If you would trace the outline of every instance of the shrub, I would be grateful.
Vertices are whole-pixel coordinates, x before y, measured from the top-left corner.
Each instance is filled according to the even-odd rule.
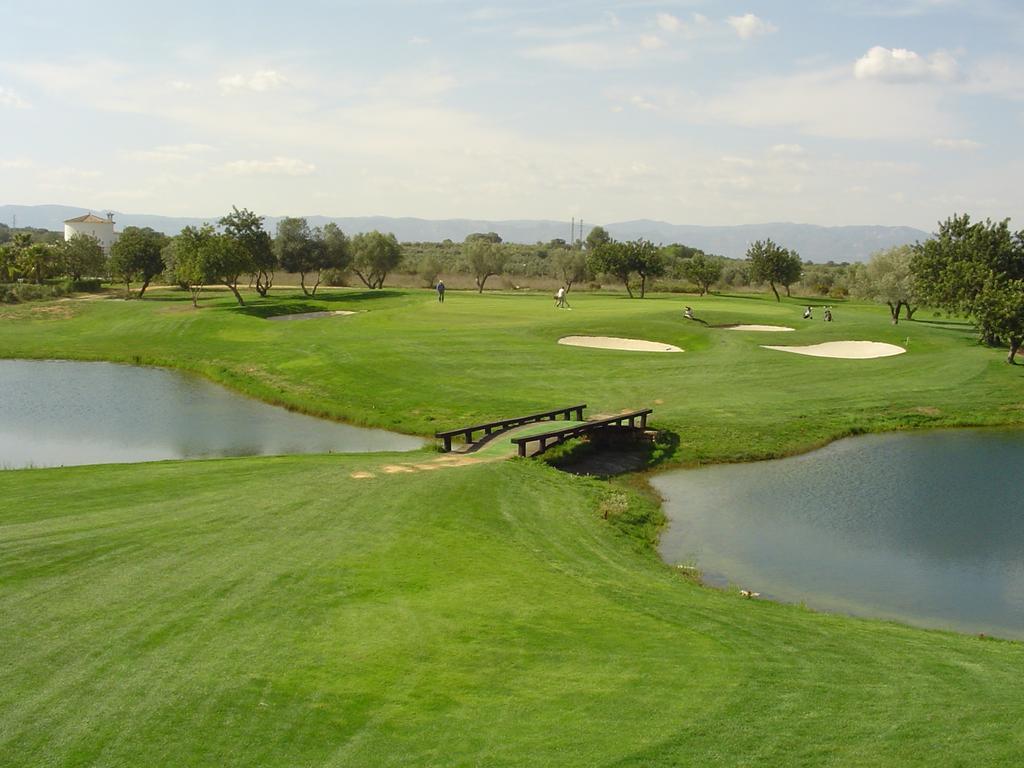
[[[0,303],[16,303],[30,301],[47,300],[67,295],[70,291],[69,283],[49,284],[42,285],[26,283],[8,284],[0,285]]]
[[[338,269],[331,268],[323,271],[322,281],[325,285],[335,287],[346,287],[350,286],[350,275],[347,271]]]
[[[443,268],[440,259],[432,255],[428,255],[422,259],[417,270],[417,274],[423,286],[430,288],[435,286]]]

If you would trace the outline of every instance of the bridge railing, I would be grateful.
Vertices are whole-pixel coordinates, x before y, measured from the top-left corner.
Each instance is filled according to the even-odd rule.
[[[443,440],[444,446],[443,450],[447,452],[452,450],[452,438],[462,436],[468,444],[473,442],[472,435],[477,432],[482,432],[484,436],[527,424],[545,421],[554,421],[560,417],[565,420],[572,420],[574,414],[577,421],[582,421],[586,403],[566,407],[529,415],[483,423],[435,433],[435,437]]]
[[[647,416],[652,413],[654,409],[642,409],[610,417],[586,422],[581,424],[531,435],[512,438],[511,442],[517,446],[519,457],[526,457],[528,444],[535,442],[539,444],[538,453],[572,438],[601,429],[627,426],[634,429],[645,429],[647,425]]]

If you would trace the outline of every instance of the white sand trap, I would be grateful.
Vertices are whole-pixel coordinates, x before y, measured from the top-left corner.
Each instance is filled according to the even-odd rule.
[[[312,319],[314,318],[336,316],[346,316],[355,314],[355,311],[336,310],[334,311],[322,311],[277,315],[268,317],[267,320],[278,321],[286,321]]]
[[[847,359],[869,359],[893,356],[902,354],[906,352],[904,348],[886,343],[867,341],[834,341],[805,346],[776,346],[762,345],[763,348],[810,356]]]
[[[558,343],[564,345],[604,349],[627,351],[658,352],[682,352],[685,351],[676,346],[663,343],[643,340],[612,337],[594,336],[567,336],[559,339]]]
[[[770,325],[744,324],[721,326],[722,330],[741,331],[766,332],[782,332],[795,331],[793,327]]]

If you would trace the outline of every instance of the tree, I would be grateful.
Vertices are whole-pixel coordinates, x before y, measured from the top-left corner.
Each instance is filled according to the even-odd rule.
[[[586,238],[585,245],[587,251],[592,251],[603,245],[611,243],[612,239],[607,230],[600,226],[596,226],[591,229]]]
[[[640,299],[645,297],[647,279],[665,274],[666,263],[660,248],[643,238],[627,242],[612,241],[598,246],[588,254],[588,264],[593,272],[607,274],[620,280],[624,285],[630,298],[635,298],[629,281],[634,274],[640,276]]]
[[[722,261],[715,256],[710,257],[701,252],[697,252],[682,262],[679,268],[683,276],[697,285],[701,296],[709,292],[710,286],[721,278],[723,267]]]
[[[629,296],[633,297],[632,289],[629,282],[632,275],[632,262],[623,242],[610,241],[597,246],[588,253],[588,265],[592,272],[611,276],[623,283]]]
[[[989,333],[1007,342],[1009,346],[1008,363],[1015,364],[1015,357],[1024,342],[1024,280],[1001,280],[992,276],[979,295],[973,312],[980,326]]]
[[[466,263],[474,277],[478,293],[482,293],[487,279],[491,276],[501,274],[504,269],[508,256],[508,251],[500,245],[490,240],[471,235],[466,239],[463,250]]]
[[[73,280],[78,281],[85,275],[96,277],[103,275],[106,267],[106,257],[97,238],[89,235],[75,234],[62,247],[61,259],[64,272]]]
[[[17,268],[23,275],[30,276],[35,284],[41,284],[47,279],[55,275],[58,271],[59,255],[55,246],[41,243],[32,243],[26,247],[21,248],[17,255]]]
[[[788,286],[799,279],[800,271],[802,265],[797,255],[767,239],[763,241],[759,240],[750,245],[746,254],[750,267],[750,279],[759,282],[768,282],[775,296],[777,301],[782,301],[776,288],[776,282],[785,285],[788,293]]]
[[[316,265],[318,258],[317,251],[319,247],[305,218],[287,217],[278,222],[274,248],[279,263],[284,270],[300,274],[300,284],[305,295],[311,295],[305,284],[306,275],[312,271],[317,271]]]
[[[779,281],[785,288],[787,297],[791,296],[790,288],[792,284],[800,281],[803,273],[803,264],[799,255],[794,251],[787,250],[787,255],[783,262]]]
[[[914,251],[910,245],[903,245],[874,253],[867,264],[858,266],[853,273],[852,288],[854,295],[887,304],[893,325],[898,324],[902,306],[906,308],[906,316],[909,321],[917,307],[917,292],[913,273],[911,267]]]
[[[181,284],[187,286],[192,296],[193,307],[197,307],[198,296],[203,286],[209,279],[208,261],[211,249],[209,243],[216,236],[214,228],[209,223],[200,227],[186,226],[178,236],[173,238],[168,250],[175,279]]]
[[[376,230],[368,233],[361,233],[353,237],[351,243],[353,269],[362,282],[370,289],[382,289],[386,275],[400,264],[402,256],[402,249],[393,234],[383,234]]]
[[[937,234],[922,244],[916,244],[911,264],[915,286],[923,303],[971,316],[977,324],[982,340],[989,344],[1009,343],[1011,351],[1006,361],[1013,363],[1024,334],[1024,315],[1018,311],[1021,291],[1024,286],[1024,232],[1011,233],[1007,219],[997,223],[990,221],[971,223],[969,215],[955,215],[940,223]]]
[[[0,247],[0,284],[14,281],[17,272],[17,251],[11,242],[4,242]]]
[[[502,239],[497,233],[491,232],[486,233],[472,233],[467,235],[464,242],[467,243],[477,240],[481,240],[489,243],[500,244],[504,241]]]
[[[0,277],[5,281],[12,281],[22,274],[22,268],[24,264],[24,252],[32,243],[30,234],[25,232],[13,233],[9,241],[0,248]]]
[[[440,259],[435,255],[426,255],[420,262],[417,273],[424,287],[431,288],[435,287],[439,277],[444,267]]]
[[[125,228],[111,247],[109,267],[112,276],[126,285],[126,295],[130,293],[130,284],[139,279],[144,283],[139,293],[140,299],[153,278],[163,272],[166,266],[162,256],[162,250],[167,241],[166,236],[147,227],[143,228],[129,226]]]
[[[589,268],[586,254],[577,250],[559,251],[554,258],[554,265],[558,275],[564,284],[567,292],[571,291],[572,286],[577,282],[587,279],[589,275]]]
[[[252,273],[253,264],[250,254],[239,241],[225,234],[214,234],[202,244],[202,260],[205,270],[205,281],[220,283],[229,288],[240,306],[244,306],[244,301],[237,287],[239,279],[242,275]]]
[[[266,297],[273,283],[275,270],[278,262],[272,239],[263,227],[264,218],[246,209],[240,209],[232,205],[232,212],[221,218],[219,224],[223,229],[225,235],[237,243],[239,247],[247,253],[255,275],[255,288],[260,297]]]
[[[666,270],[666,263],[662,250],[646,239],[638,239],[624,243],[633,270],[640,276],[640,298],[645,298],[647,279],[664,275]]]
[[[312,292],[314,296],[320,283],[322,271],[330,269],[344,272],[351,264],[352,256],[349,238],[334,222],[325,225],[322,230],[314,231],[314,238],[318,243],[313,264],[316,274],[316,279]]]

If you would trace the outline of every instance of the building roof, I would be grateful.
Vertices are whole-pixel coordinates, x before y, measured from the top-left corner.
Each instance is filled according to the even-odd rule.
[[[112,221],[108,219],[99,217],[91,213],[85,215],[65,220],[65,223],[112,223]]]

